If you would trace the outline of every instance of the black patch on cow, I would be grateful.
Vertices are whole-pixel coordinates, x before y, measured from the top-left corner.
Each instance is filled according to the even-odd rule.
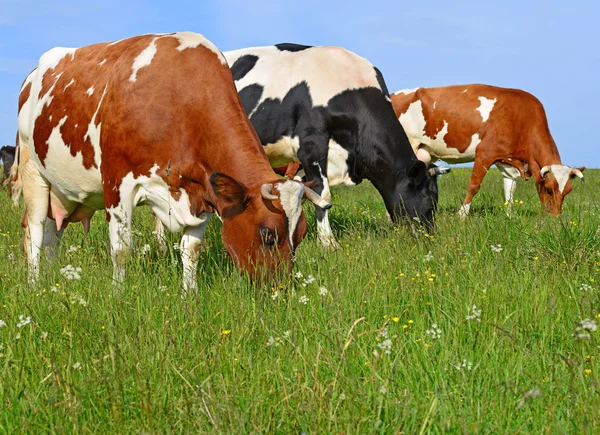
[[[231,67],[232,74],[235,81],[242,79],[255,65],[258,60],[258,56],[248,54],[240,57],[235,62]]]
[[[374,69],[376,73],[377,80],[380,86],[380,87],[386,96],[389,96],[389,92],[381,71],[376,67],[374,67]]]
[[[254,110],[258,103],[262,95],[264,89],[262,85],[256,84],[252,84],[242,89],[239,93],[240,98],[245,111],[248,116],[253,110]]]
[[[283,99],[265,99],[254,112],[250,119],[263,145],[274,143],[284,136],[294,136],[300,119],[306,117],[312,110],[312,101],[307,84],[302,82],[291,88]],[[245,105],[243,97],[241,102]]]
[[[298,44],[290,43],[282,43],[274,45],[281,51],[285,51],[296,52],[304,50],[310,48],[312,48],[312,46]]]

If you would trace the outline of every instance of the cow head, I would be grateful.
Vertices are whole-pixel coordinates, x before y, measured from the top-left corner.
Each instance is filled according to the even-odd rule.
[[[396,222],[401,219],[408,219],[414,222],[416,221],[425,225],[427,231],[432,231],[434,223],[434,215],[437,208],[438,196],[438,191],[437,180],[438,176],[450,172],[450,168],[444,167],[439,167],[433,164],[428,165],[421,161],[417,160],[408,170],[404,176],[400,174],[396,181],[394,204],[390,213],[392,221]]]
[[[577,177],[584,181],[583,172],[586,168],[572,168],[568,166],[560,164],[556,164],[542,167],[540,172],[541,178],[537,185],[538,192],[540,200],[545,210],[548,214],[556,216],[560,215],[564,198],[572,189],[571,179]]]
[[[254,186],[246,186],[227,175],[215,172],[209,179],[216,199],[215,206],[223,222],[222,237],[224,245],[238,267],[243,271],[248,272],[251,278],[260,278],[286,271],[291,272],[293,261],[294,251],[306,234],[307,226],[301,203],[303,198],[307,198],[321,207],[328,208],[332,206],[314,192],[300,182],[279,180],[270,183]]]
[[[2,177],[3,182],[8,179],[10,172],[12,166],[15,158],[15,154],[16,148],[15,146],[9,146],[7,145],[0,148],[0,158],[3,164],[3,179]]]

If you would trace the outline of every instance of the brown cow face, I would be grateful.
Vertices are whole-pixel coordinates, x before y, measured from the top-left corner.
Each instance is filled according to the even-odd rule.
[[[554,169],[547,167],[542,168],[541,172],[542,180],[537,186],[540,201],[546,212],[551,215],[558,216],[561,214],[563,202],[565,197],[573,188],[571,180],[576,177],[583,179],[583,172],[586,168],[572,168],[562,165],[553,165]]]
[[[265,278],[292,270],[294,250],[306,235],[307,225],[300,203],[301,195],[298,199],[294,217],[285,211],[280,200],[265,199],[261,193],[261,186],[247,187],[227,175],[216,173],[210,179],[213,190],[218,200],[216,206],[223,223],[222,232],[222,239],[225,247],[238,267],[249,274],[251,278]],[[294,227],[290,238],[290,221]],[[301,190],[301,184],[287,181],[298,185]]]

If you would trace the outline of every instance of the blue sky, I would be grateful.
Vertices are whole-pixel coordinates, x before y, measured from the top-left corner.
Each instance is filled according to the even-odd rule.
[[[565,164],[600,167],[600,155],[596,154],[600,119],[600,32],[597,19],[600,15],[600,3],[592,1],[519,1],[507,0],[500,2],[472,1],[428,1],[276,0],[117,1],[113,0],[91,1],[46,1],[0,0],[0,145],[14,143],[18,91],[22,82],[41,54],[54,46],[76,47],[146,33],[192,30],[203,34],[224,51],[232,49],[283,42],[293,42],[314,45],[340,45],[366,57],[382,70],[390,91],[419,86],[437,86],[464,83],[484,83],[527,90],[537,96],[545,106],[551,130]]]

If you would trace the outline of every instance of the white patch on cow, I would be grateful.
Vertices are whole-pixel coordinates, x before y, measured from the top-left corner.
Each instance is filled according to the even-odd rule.
[[[302,213],[302,199],[304,195],[304,189],[302,185],[293,181],[288,180],[275,186],[280,193],[280,201],[288,219],[289,239],[290,245],[293,250],[293,235],[299,220]]]
[[[132,73],[129,79],[130,82],[135,82],[137,78],[137,74],[140,69],[151,64],[152,60],[155,55],[157,51],[156,47],[155,42],[157,38],[154,38],[150,43],[134,60],[132,67]]]
[[[381,90],[374,67],[368,60],[339,47],[313,47],[296,52],[286,51],[280,51],[275,45],[266,47],[256,47],[226,52],[224,54],[229,65],[233,65],[238,58],[245,55],[254,55],[259,58],[254,67],[242,78],[235,83],[238,91],[251,84],[258,84],[263,86],[263,92],[257,106],[267,98],[282,100],[291,88],[303,82],[307,83],[312,100],[313,106],[325,106],[333,96],[347,90],[373,87]]]
[[[433,105],[433,110],[435,110],[437,102],[436,100]]]
[[[94,91],[94,86],[91,86],[86,92],[88,96],[89,96],[93,95]]]
[[[469,90],[467,89],[466,89],[461,92],[464,93],[465,93]]]
[[[411,94],[415,92],[419,89],[419,87],[415,87],[417,88],[409,89],[400,90],[394,93],[394,95],[397,95],[402,94],[407,95]]]
[[[480,106],[476,110],[480,112],[482,119],[483,122],[486,122],[489,118],[491,112],[497,100],[495,97],[493,100],[481,96],[478,98],[480,102]]]
[[[435,141],[436,142],[443,146],[447,148],[447,145],[444,140],[445,135],[448,133],[448,122],[444,120],[444,125],[442,129],[436,134]]]
[[[100,169],[101,161],[100,134],[101,127],[101,123],[96,124],[96,118],[101,106],[102,102],[107,90],[107,85],[106,85],[103,92],[102,96],[100,99],[95,112],[90,121],[88,128],[84,137],[84,141],[89,138],[91,144],[94,150],[94,159],[96,167]]]
[[[100,66],[100,67],[104,65],[106,61],[106,59],[104,59],[100,62],[99,62],[98,66]]]
[[[195,48],[202,45],[210,50],[215,53],[223,65],[228,64],[225,58],[221,52],[215,45],[202,35],[197,33],[191,32],[179,32],[171,35],[179,40],[179,45],[177,48],[178,51],[182,51],[188,48]]]
[[[52,115],[49,115],[49,119],[48,117],[49,121],[52,121],[53,117]]]
[[[463,204],[460,208],[458,212],[458,214],[461,219],[465,219],[468,215],[470,210],[470,203],[466,204]]]
[[[566,185],[570,178],[572,168],[568,166],[559,164],[550,165],[551,171],[557,181],[560,193],[562,194]]]
[[[386,101],[387,101],[391,103],[392,103],[392,101],[390,97],[386,95],[385,97]]]
[[[75,124],[73,128],[76,129],[77,129],[78,125],[79,124]]]
[[[350,185],[356,185],[352,181],[349,174],[348,160],[349,152],[332,139],[329,142],[328,152],[327,175],[328,181],[330,186],[333,186],[341,184]]]
[[[173,232],[179,232],[189,226],[198,226],[211,217],[211,213],[202,213],[198,216],[192,215],[190,211],[191,205],[188,193],[181,187],[179,200],[175,200],[172,195],[169,186],[157,173],[159,167],[156,163],[151,169],[149,175],[141,175],[136,178],[131,171],[122,179],[119,187],[120,199],[125,209],[142,205],[148,205],[166,228]],[[117,212],[118,207],[106,209],[109,212]]]
[[[40,169],[46,179],[52,184],[53,188],[61,193],[67,201],[83,204],[95,210],[103,209],[103,197],[101,177],[99,171],[93,167],[88,170],[84,167],[82,153],[77,153],[73,157],[69,145],[65,144],[61,130],[69,115],[65,115],[52,130],[46,142],[48,149],[44,164]]]
[[[297,154],[300,145],[298,136],[291,137],[289,136],[285,136],[274,143],[265,145],[264,149],[268,157],[272,167],[278,167],[283,166],[292,161],[298,161]]]
[[[64,87],[63,92],[65,92],[68,87],[75,83],[75,79],[73,77],[70,82]]]
[[[405,130],[407,135],[410,137],[418,138],[425,137],[425,131],[424,131],[426,123],[422,108],[422,102],[418,100],[410,104],[406,112],[400,115],[399,120]]]

